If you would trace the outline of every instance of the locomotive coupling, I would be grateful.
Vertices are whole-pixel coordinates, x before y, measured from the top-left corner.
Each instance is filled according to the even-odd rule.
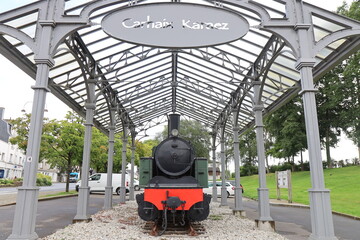
[[[164,205],[173,211],[176,211],[176,207],[177,208],[182,205],[186,203],[186,201],[182,201],[178,198],[180,197],[168,197],[167,200],[161,202],[164,204]]]

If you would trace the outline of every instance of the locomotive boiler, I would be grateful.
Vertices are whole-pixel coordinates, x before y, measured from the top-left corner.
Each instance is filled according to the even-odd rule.
[[[148,221],[162,222],[163,232],[166,230],[167,222],[171,221],[175,224],[185,225],[185,222],[192,222],[205,220],[209,214],[209,206],[211,199],[211,195],[203,193],[203,188],[208,187],[208,163],[206,158],[196,158],[193,147],[190,143],[178,136],[180,121],[180,114],[169,114],[168,138],[162,141],[153,151],[153,156],[148,158],[141,158],[140,163],[140,174],[139,183],[141,187],[144,187],[144,193],[136,195],[136,199],[138,204],[138,213],[141,219]]]

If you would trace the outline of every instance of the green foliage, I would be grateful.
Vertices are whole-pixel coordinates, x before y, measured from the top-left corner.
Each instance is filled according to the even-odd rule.
[[[43,145],[46,146],[42,151],[44,156],[49,164],[53,167],[59,168],[61,172],[64,172],[68,174],[72,171],[73,167],[81,165],[82,160],[82,156],[84,137],[84,131],[83,120],[73,112],[69,112],[66,116],[65,120],[60,121],[52,120],[44,125],[44,130],[47,134],[43,134]]]
[[[326,188],[331,191],[330,196],[331,198],[332,210],[360,217],[360,208],[358,207],[360,204],[360,185],[360,166],[352,166],[350,167],[326,169],[325,168],[324,173]],[[305,204],[309,204],[309,198],[308,189],[311,189],[311,177],[309,171],[304,171],[302,172],[292,172],[292,179],[293,193],[292,191],[293,202]],[[258,175],[241,177],[241,183],[244,188],[244,196],[250,198],[257,199],[257,189],[259,185]],[[267,186],[269,189],[269,195],[271,199],[276,199],[276,187],[275,174],[271,173],[266,175]],[[287,200],[287,189],[281,189],[281,198]]]
[[[161,142],[155,139],[150,139],[152,140],[145,140],[144,142],[136,141],[135,146],[136,144],[136,151],[139,157],[139,158],[144,157],[151,157],[152,155],[153,148],[157,146],[157,145]]]
[[[342,62],[341,66],[343,69],[342,75],[339,79],[339,84],[340,86],[338,90],[337,96],[342,96],[342,108],[341,117],[343,121],[342,128],[346,135],[350,139],[357,145],[358,149],[360,149],[360,69],[359,65],[360,59],[360,51],[357,51],[347,59]],[[344,1],[342,6],[338,8],[338,13],[339,13],[353,19],[360,20],[360,1],[353,1],[349,7]],[[359,154],[358,158],[360,159],[360,150]]]
[[[209,150],[211,145],[210,140],[210,135],[208,131],[205,126],[203,126],[200,122],[192,120],[182,120],[181,119],[180,124],[179,136],[184,139],[190,142],[193,147],[194,147],[195,155],[197,157],[204,157],[208,159],[209,159]],[[167,134],[168,130],[167,131],[167,125],[162,132],[163,139],[167,138]]]
[[[17,133],[15,137],[10,138],[10,143],[14,145],[18,145],[19,149],[23,150],[26,155],[28,140],[28,139],[30,127],[31,114],[26,114],[26,112],[23,116],[10,121],[8,122],[12,125],[12,129],[16,131],[16,133]],[[39,160],[40,162],[43,158],[43,152],[42,150],[44,149],[43,140],[41,143]],[[44,124],[48,123],[48,119],[44,118]],[[46,135],[46,132],[43,127],[43,135]]]
[[[258,173],[258,169],[257,166],[252,165],[248,163],[245,163],[244,165],[240,167],[240,176],[250,176]]]
[[[98,128],[93,128],[92,135],[91,155],[90,164],[93,169],[97,172],[107,172],[108,151],[108,137],[97,129]]]
[[[7,179],[0,179],[0,185],[9,185],[14,183],[13,180]]]
[[[243,170],[242,170],[244,175],[250,175],[254,173],[253,168],[256,164],[257,160],[256,159],[257,154],[256,139],[256,135],[254,130],[253,129],[249,129],[243,134],[239,137],[239,145],[241,161],[243,166]]]
[[[51,177],[40,173],[37,173],[36,185],[39,186],[51,186],[52,184]]]
[[[277,158],[283,158],[287,159],[290,164],[294,165],[293,159],[299,152],[305,150],[307,146],[306,136],[305,131],[305,126],[303,112],[301,103],[299,98],[294,98],[275,112],[269,116],[265,120],[265,127],[268,133],[273,140],[272,148],[269,149],[267,153]]]
[[[114,150],[115,151],[114,160],[113,172],[120,172],[122,168],[122,157],[123,139],[123,134],[121,133],[115,135],[115,139]],[[129,163],[131,162],[131,148],[129,147],[127,147],[126,152],[126,162]],[[131,146],[131,138],[129,137],[128,136],[127,141],[128,146]],[[137,162],[138,165],[138,159],[136,162]]]
[[[344,96],[339,93],[339,90],[344,87],[341,83],[340,85],[339,76],[343,70],[340,64],[339,66],[333,68],[320,79],[315,85],[320,91],[316,94],[316,101],[318,108],[318,112],[319,130],[321,142],[324,147],[325,145],[326,153],[326,157],[329,167],[332,167],[331,160],[330,147],[334,147],[338,143],[341,132],[341,127],[343,123],[341,115],[343,108],[342,99],[343,101]]]

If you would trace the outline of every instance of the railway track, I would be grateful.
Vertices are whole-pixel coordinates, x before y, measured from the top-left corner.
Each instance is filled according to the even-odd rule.
[[[144,229],[144,233],[148,233],[149,235],[156,236],[160,235],[165,236],[181,236],[185,235],[192,236],[197,236],[205,233],[205,227],[200,223],[191,223],[187,221],[186,222],[184,226],[182,226],[178,224],[174,225],[173,222],[169,221],[168,222],[166,230],[163,233],[162,225],[162,221],[157,221],[159,222],[146,222],[143,229]]]

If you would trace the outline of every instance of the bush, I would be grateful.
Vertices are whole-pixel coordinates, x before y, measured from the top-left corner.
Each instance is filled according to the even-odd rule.
[[[0,185],[4,185],[13,184],[13,181],[8,179],[0,179]]]
[[[245,165],[240,167],[240,175],[243,176],[250,176],[258,173],[258,169],[257,166],[254,166],[249,164],[245,164]]]
[[[14,183],[19,182],[23,182],[23,178],[17,178],[13,179],[13,181]]]
[[[37,178],[36,182],[37,186],[50,186],[52,185],[51,178],[52,177],[39,173],[37,174]]]

